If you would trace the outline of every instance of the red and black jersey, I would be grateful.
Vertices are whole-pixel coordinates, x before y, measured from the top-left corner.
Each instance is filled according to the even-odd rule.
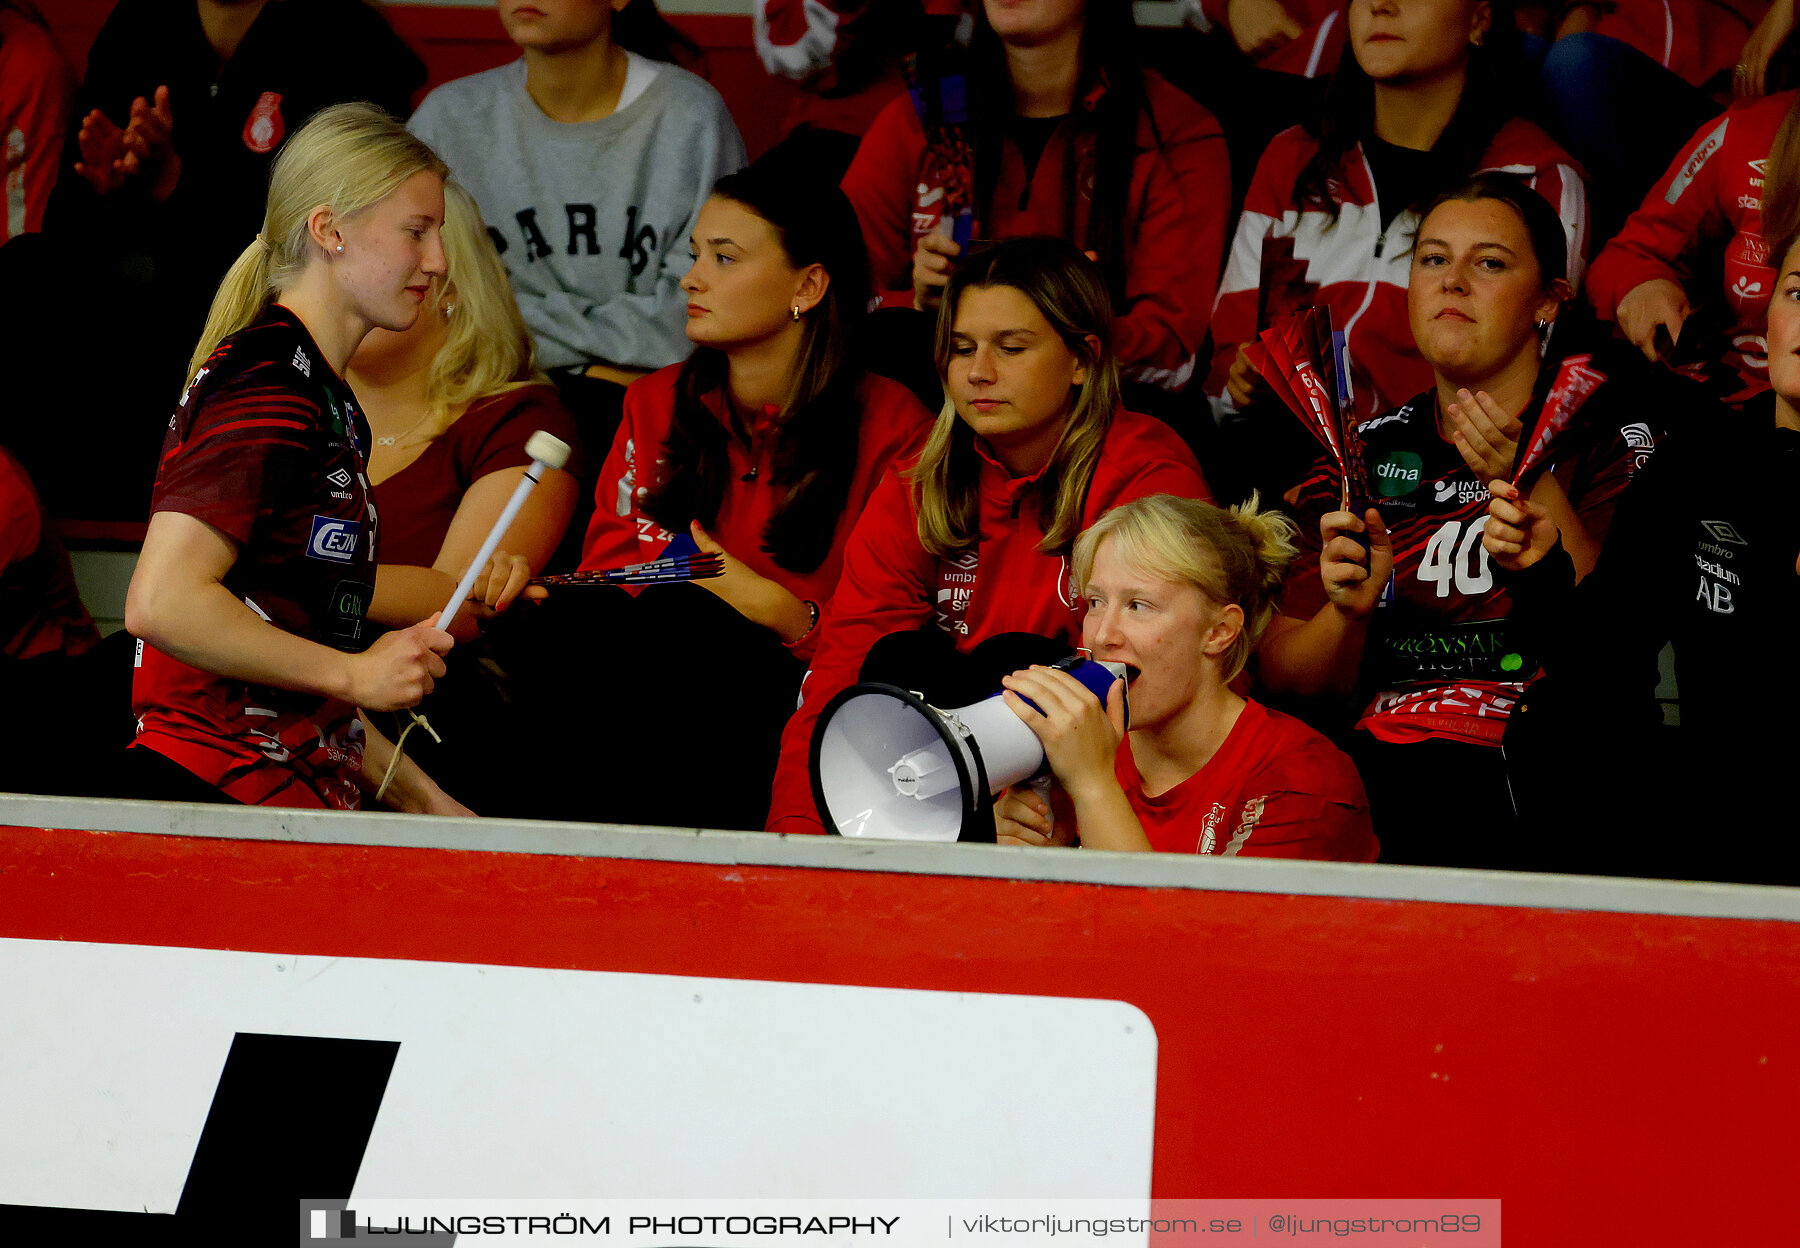
[[[1520,693],[1538,671],[1538,660],[1511,620],[1511,601],[1481,542],[1491,495],[1439,429],[1435,389],[1361,425],[1371,498],[1392,536],[1395,560],[1391,580],[1370,624],[1358,684],[1368,699],[1357,726],[1386,741],[1409,741],[1435,737],[1497,745]],[[1628,397],[1634,389],[1602,383],[1551,452],[1549,465],[1592,538],[1602,541],[1619,494],[1652,452],[1661,432]],[[1321,458],[1292,496],[1301,516],[1301,558],[1294,562],[1279,607],[1289,617],[1308,619],[1327,602],[1319,572],[1321,516],[1340,507],[1341,476],[1334,463]],[[1523,417],[1529,430],[1537,416],[1530,410]]]
[[[152,511],[177,511],[210,524],[237,543],[238,557],[222,583],[251,609],[279,628],[346,651],[360,651],[368,644],[366,613],[375,578],[376,518],[363,465],[368,426],[348,386],[332,371],[304,326],[288,310],[274,305],[253,325],[221,344],[190,384],[169,424],[152,499]],[[358,809],[362,739],[355,708],[341,701],[223,678],[191,667],[141,643],[132,699],[140,724],[136,744],[157,750],[244,803]]]

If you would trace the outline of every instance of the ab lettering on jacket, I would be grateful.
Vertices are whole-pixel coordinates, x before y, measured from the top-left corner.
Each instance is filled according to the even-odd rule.
[[[598,234],[599,225],[596,206],[590,203],[564,203],[564,255],[602,255]],[[634,205],[627,209],[618,256],[630,260],[632,277],[642,275],[657,248],[656,231],[651,225],[638,225],[640,208]],[[529,207],[514,214],[525,249],[524,258],[529,264],[552,254],[554,250],[539,221],[539,208]],[[498,253],[506,255],[512,242],[498,227],[490,225],[488,231]]]

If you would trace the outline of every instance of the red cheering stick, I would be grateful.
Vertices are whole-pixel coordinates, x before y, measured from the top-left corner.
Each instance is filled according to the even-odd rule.
[[[1567,357],[1563,362],[1543,405],[1530,442],[1519,459],[1512,481],[1516,489],[1531,470],[1543,463],[1551,446],[1569,426],[1578,411],[1606,379],[1606,375],[1591,366],[1591,354],[1584,353]]]
[[[1289,409],[1297,413],[1302,410],[1302,402],[1294,392],[1287,379],[1292,366],[1283,351],[1279,356],[1272,352],[1268,343],[1260,340],[1246,344],[1244,351],[1251,364],[1268,383],[1275,394]]]
[[[1282,319],[1258,336],[1269,367],[1263,374],[1277,394],[1324,447],[1343,477],[1342,498],[1345,509],[1367,496],[1362,480],[1362,447],[1348,403],[1348,375],[1326,310],[1310,308]]]

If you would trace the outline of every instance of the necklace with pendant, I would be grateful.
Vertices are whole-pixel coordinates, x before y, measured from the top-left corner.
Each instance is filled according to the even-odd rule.
[[[389,436],[379,436],[374,439],[377,447],[393,447],[402,439],[406,438],[419,428],[431,415],[429,410],[406,429],[395,435]]]

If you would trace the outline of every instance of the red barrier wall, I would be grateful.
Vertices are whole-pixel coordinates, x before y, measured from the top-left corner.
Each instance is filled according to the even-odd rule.
[[[1136,1004],[1155,1024],[1159,1046],[1153,1194],[1164,1197],[1500,1197],[1512,1243],[1531,1245],[1782,1243],[1797,1155],[1792,1130],[1800,1100],[1800,928],[1789,922],[947,876],[849,870],[346,845],[294,844],[0,827],[0,936],[1116,999]]]

